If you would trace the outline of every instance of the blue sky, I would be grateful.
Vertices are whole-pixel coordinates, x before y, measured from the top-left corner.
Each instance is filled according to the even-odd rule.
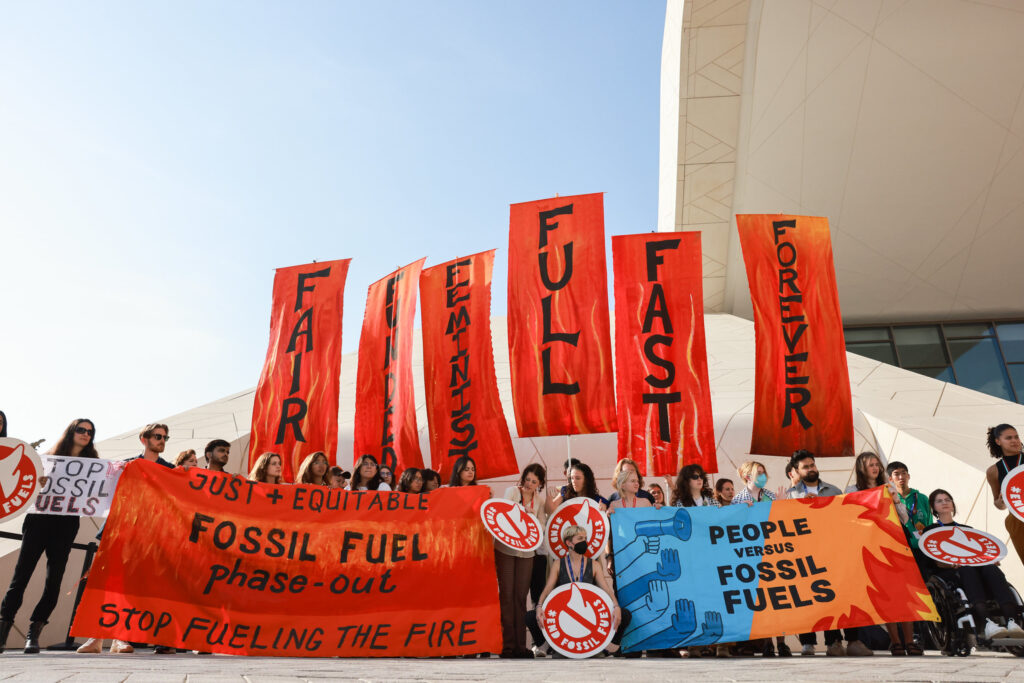
[[[660,55],[665,6],[661,0],[618,2],[319,2],[7,3],[0,22],[0,279],[6,333],[0,347],[0,409],[8,413],[13,437],[53,441],[72,418],[89,416],[103,438],[256,385],[266,350],[273,268],[320,260],[352,258],[345,303],[344,351],[356,351],[367,286],[397,267],[426,255],[428,266],[466,254],[497,247],[493,314],[504,315],[509,204],[552,196],[604,191],[608,235],[650,231],[656,224]]]

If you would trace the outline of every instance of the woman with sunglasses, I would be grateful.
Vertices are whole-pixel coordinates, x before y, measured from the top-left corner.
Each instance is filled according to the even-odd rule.
[[[39,637],[59,598],[62,579],[68,558],[79,529],[80,518],[76,516],[26,514],[22,527],[22,544],[10,585],[0,607],[0,652],[2,652],[12,627],[15,616],[22,603],[25,590],[40,558],[45,552],[47,560],[46,578],[43,592],[30,617],[30,624],[24,652],[29,655],[40,652]],[[50,450],[50,455],[90,458],[99,457],[94,446],[95,427],[90,419],[74,419],[65,430],[57,445]]]
[[[387,485],[391,491],[396,488],[396,478],[391,468],[386,465],[380,465],[378,472],[381,482]]]
[[[700,465],[691,464],[683,467],[679,473],[672,489],[671,505],[677,507],[711,506],[720,507],[712,489],[708,483],[706,474]]]

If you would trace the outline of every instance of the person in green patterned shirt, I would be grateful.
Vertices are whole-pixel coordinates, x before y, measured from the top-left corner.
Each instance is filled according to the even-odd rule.
[[[918,545],[921,532],[934,521],[928,497],[914,489],[910,488],[910,475],[907,466],[903,462],[893,461],[885,469],[894,492],[893,496],[899,517],[904,527],[909,545],[916,558],[920,555]],[[898,624],[886,624],[892,644],[890,650],[894,656],[907,655],[918,656],[923,654],[923,650],[913,639],[913,625],[910,621]]]

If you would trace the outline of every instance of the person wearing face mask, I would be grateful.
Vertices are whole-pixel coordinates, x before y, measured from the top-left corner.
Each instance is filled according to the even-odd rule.
[[[766,501],[773,501],[777,499],[777,495],[765,488],[768,480],[765,466],[761,463],[756,461],[748,461],[741,464],[737,471],[743,486],[733,497],[732,504],[744,503],[749,504]]]
[[[630,613],[618,605],[611,582],[601,564],[585,556],[587,545],[587,532],[583,527],[576,525],[569,525],[562,532],[562,541],[568,550],[566,556],[551,565],[547,581],[538,603],[539,607],[543,607],[548,596],[556,587],[577,582],[595,585],[604,591],[612,600],[614,605],[611,628],[615,629],[615,634],[606,652],[610,654],[617,653],[623,635],[630,622]],[[533,638],[535,645],[534,652],[542,657],[550,651],[538,622],[537,608],[526,613],[526,624]]]
[[[503,644],[500,658],[533,658],[534,654],[526,646],[526,602],[534,572],[534,563],[537,555],[536,551],[520,551],[514,550],[495,540],[495,554],[498,582]],[[534,517],[539,526],[543,529],[547,516],[543,502],[543,494],[546,472],[542,465],[533,462],[523,470],[518,485],[510,487],[504,492],[504,498],[521,504],[528,514]]]

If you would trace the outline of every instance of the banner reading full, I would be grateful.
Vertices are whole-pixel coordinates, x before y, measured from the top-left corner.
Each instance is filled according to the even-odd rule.
[[[704,327],[700,232],[656,233],[612,237],[615,294],[616,374],[618,405],[618,457],[636,460],[642,475],[674,475],[686,464],[699,464],[707,472],[718,472],[715,445]]]
[[[622,645],[628,651],[695,646],[895,622],[940,620],[908,545],[887,488],[879,487],[842,496],[716,507],[618,509],[611,518],[619,603],[633,614]]]
[[[265,485],[197,468],[170,470],[139,459],[126,467],[71,630],[77,636],[113,638],[223,654],[290,656],[441,656],[500,650],[500,620],[493,542],[479,521],[478,509],[489,494],[486,487],[444,488],[429,495],[341,490],[314,486]]]
[[[737,215],[737,221],[753,306],[756,345],[755,398],[751,453],[789,457],[797,449],[808,449],[817,456],[852,456],[854,445],[852,403],[844,339],[827,218],[783,215]]]
[[[514,204],[510,208],[508,327],[513,402],[519,437],[606,432],[617,430],[610,338],[604,232],[603,194],[597,193]]]
[[[411,467],[423,468],[416,421],[412,366],[412,345],[418,284],[424,258],[392,273],[369,287],[359,347],[354,436],[354,459],[366,453],[374,456],[378,463],[389,466],[395,472]]]
[[[424,376],[432,380],[425,383],[429,426],[432,468],[440,473],[442,481],[448,481],[454,463],[459,457],[469,456],[475,459],[477,480],[516,474],[518,467],[498,391],[492,347],[490,304],[494,249],[425,269],[420,277],[422,318]]]
[[[302,460],[315,451],[325,451],[333,465],[337,445],[344,289],[350,258],[277,269],[274,280],[269,347],[265,363],[255,394],[249,450],[249,469],[262,453],[270,451],[282,455],[282,475],[286,481],[292,481]]]

